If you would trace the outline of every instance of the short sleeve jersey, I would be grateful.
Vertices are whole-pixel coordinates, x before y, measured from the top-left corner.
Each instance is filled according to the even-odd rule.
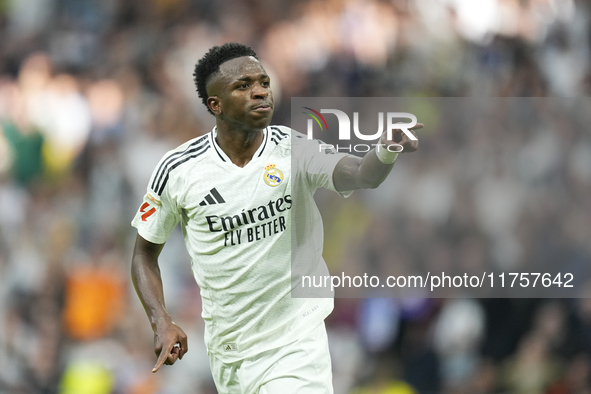
[[[326,268],[322,255],[322,222],[312,195],[320,186],[334,191],[333,172],[336,164],[345,154],[322,152],[320,141],[312,140],[284,126],[269,126],[264,130],[263,141],[251,161],[243,167],[234,165],[215,140],[215,131],[189,141],[169,152],[161,159],[150,179],[146,196],[132,222],[140,236],[153,243],[164,244],[175,226],[180,222],[186,246],[192,261],[192,271],[201,291],[205,329],[205,341],[208,351],[224,362],[233,362],[294,341],[317,326],[333,309],[333,298],[291,298],[291,270],[293,193],[297,192],[303,226],[308,229],[307,234],[316,234],[299,240],[297,247],[309,251],[314,264]],[[297,159],[292,160],[292,140],[299,145]]]

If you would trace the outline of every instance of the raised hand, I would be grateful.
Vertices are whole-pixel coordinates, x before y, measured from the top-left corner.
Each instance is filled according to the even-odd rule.
[[[397,149],[393,149],[398,145],[403,147],[402,153],[407,153],[417,151],[419,143],[418,139],[416,140],[411,140],[403,131],[399,129],[395,129],[392,133],[392,140],[387,140],[387,133],[383,134],[380,140],[380,144],[381,143],[386,147],[394,145],[394,148],[391,148],[392,152]],[[415,129],[416,131],[424,127],[424,124],[418,122],[416,125],[408,130],[416,137]]]

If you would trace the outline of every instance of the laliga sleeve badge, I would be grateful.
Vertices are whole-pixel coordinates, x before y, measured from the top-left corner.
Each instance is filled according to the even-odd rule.
[[[269,164],[264,167],[265,171],[264,176],[264,180],[266,184],[272,187],[279,186],[277,185],[281,184],[284,178],[283,173],[277,168],[275,164]]]
[[[149,202],[145,202],[141,205],[140,209],[140,213],[142,213],[141,218],[143,222],[146,222],[149,217],[153,215],[156,211],[156,207],[151,206],[150,202],[153,204],[157,206],[161,206],[161,202],[149,193],[144,197],[149,201]]]
[[[146,198],[151,201],[158,206],[162,205],[161,204],[161,201],[155,198],[152,194],[148,193],[147,192]]]

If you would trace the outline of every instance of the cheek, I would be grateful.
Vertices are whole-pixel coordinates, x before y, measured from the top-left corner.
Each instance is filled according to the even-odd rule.
[[[244,95],[240,94],[233,94],[230,98],[226,104],[226,110],[230,110],[234,112],[239,111],[246,107],[249,101],[245,99]]]

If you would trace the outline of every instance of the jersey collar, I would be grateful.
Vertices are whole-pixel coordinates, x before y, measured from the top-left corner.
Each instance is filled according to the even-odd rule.
[[[213,147],[217,155],[216,156],[220,158],[223,162],[232,163],[229,157],[225,153],[219,146],[216,141],[217,131],[217,127],[214,127],[210,134],[210,140]],[[264,136],[263,134],[263,140],[261,144],[253,156],[253,160],[261,156],[266,148],[269,137],[268,128],[263,129]]]

